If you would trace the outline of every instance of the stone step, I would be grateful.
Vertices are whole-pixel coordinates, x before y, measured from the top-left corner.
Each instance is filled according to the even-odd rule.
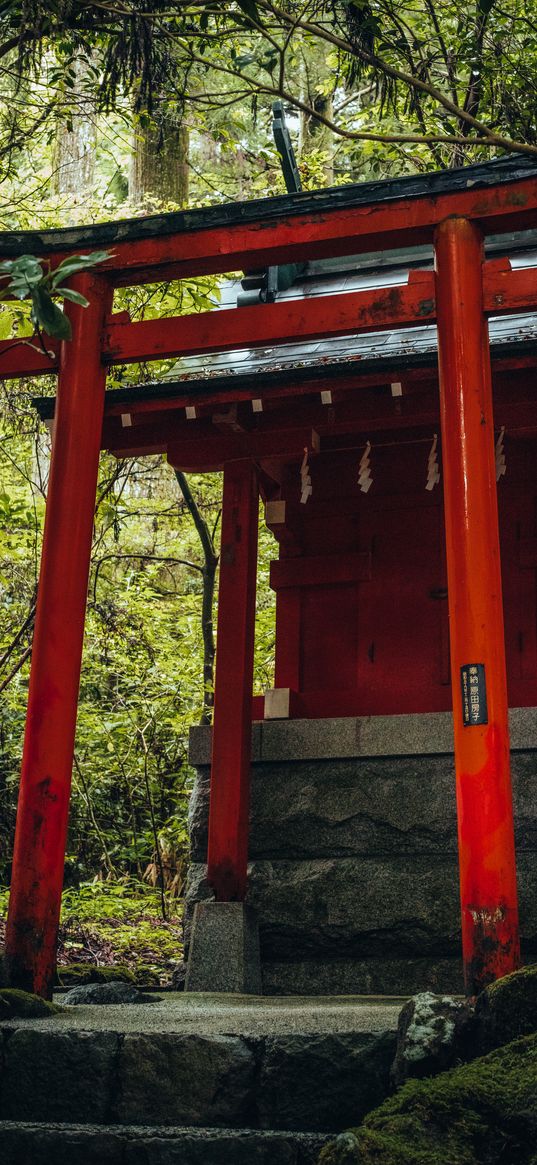
[[[6,1021],[0,1024],[1,1054],[0,1121],[105,1125],[225,1128],[330,1133],[352,1125],[384,1099],[389,1087],[389,1070],[395,1054],[395,1030],[400,1004],[351,999],[273,999],[179,994],[162,997],[162,1001],[136,1005],[78,1006],[46,1019]]]
[[[1,1165],[125,1165],[314,1165],[322,1146],[329,1137],[320,1134],[285,1131],[273,1132],[254,1129],[239,1129],[102,1125],[48,1123],[42,1124],[5,1121],[0,1123]]]

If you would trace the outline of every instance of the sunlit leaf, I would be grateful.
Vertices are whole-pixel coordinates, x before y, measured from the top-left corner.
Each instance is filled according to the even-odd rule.
[[[64,299],[68,300],[83,307],[89,306],[89,301],[84,295],[72,289],[63,287],[56,287],[55,290],[58,295],[62,295]]]
[[[32,292],[32,315],[35,324],[49,336],[64,340],[72,339],[71,325],[68,318],[54,302],[47,291],[43,288],[36,287]]]

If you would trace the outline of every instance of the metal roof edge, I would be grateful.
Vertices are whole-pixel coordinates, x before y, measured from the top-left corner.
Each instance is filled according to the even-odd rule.
[[[331,380],[378,373],[380,377],[417,368],[428,368],[437,372],[437,356],[436,349],[421,353],[397,354],[365,360],[348,361],[342,360],[299,368],[291,367],[252,376],[252,372],[192,380],[152,382],[135,388],[113,389],[105,391],[105,399],[108,404],[132,406],[141,401],[187,397],[194,402],[205,394],[228,393],[230,389],[235,388],[240,391],[248,388],[252,390],[252,395],[262,394],[263,389],[285,384],[292,378],[294,382]],[[533,340],[523,339],[519,341],[503,341],[490,344],[491,358],[496,359],[511,355],[516,351],[516,355],[537,355],[537,343]],[[43,421],[54,417],[56,396],[32,398],[31,403]]]

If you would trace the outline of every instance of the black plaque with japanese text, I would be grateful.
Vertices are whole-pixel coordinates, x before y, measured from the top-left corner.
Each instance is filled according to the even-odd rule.
[[[464,727],[487,724],[488,720],[485,669],[484,665],[480,663],[462,665],[461,670],[461,680],[463,721]]]

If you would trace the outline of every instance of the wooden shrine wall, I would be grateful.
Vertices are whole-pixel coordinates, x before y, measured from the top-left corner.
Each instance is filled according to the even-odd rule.
[[[272,564],[271,583],[277,593],[276,686],[296,692],[292,716],[370,715],[449,710],[451,706],[449,641],[442,484],[426,490],[429,440],[406,444],[403,434],[399,443],[372,448],[370,459],[372,486],[366,494],[358,486],[360,452],[326,453],[310,459],[313,494],[304,505],[300,501],[300,481],[296,463],[287,468],[281,492],[285,503],[285,522],[270,524],[280,543],[280,559]],[[509,439],[505,440],[507,471],[498,483],[509,700],[511,706],[537,706],[537,473],[537,439]]]

